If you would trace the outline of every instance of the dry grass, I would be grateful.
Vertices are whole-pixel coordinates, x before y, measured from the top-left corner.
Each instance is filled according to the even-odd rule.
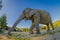
[[[28,38],[17,38],[13,36],[0,36],[0,40],[31,40]]]

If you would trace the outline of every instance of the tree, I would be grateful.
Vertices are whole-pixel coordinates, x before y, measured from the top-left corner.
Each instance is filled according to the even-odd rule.
[[[4,28],[8,26],[7,25],[6,20],[7,22],[6,18],[6,14],[5,14],[1,16],[0,19],[0,28]]]
[[[0,11],[2,7],[2,0],[0,0]]]
[[[0,0],[0,11],[2,7],[2,0]],[[0,33],[2,33],[2,31],[0,28]],[[0,26],[1,24],[1,18],[0,20]],[[0,27],[1,28],[1,25]]]
[[[2,0],[0,0],[0,11],[2,7]],[[0,19],[0,29],[1,27],[1,17]]]
[[[56,20],[56,22],[55,20],[53,24],[56,29],[56,27],[60,27],[60,20]]]
[[[1,16],[0,18],[0,29],[1,27]]]

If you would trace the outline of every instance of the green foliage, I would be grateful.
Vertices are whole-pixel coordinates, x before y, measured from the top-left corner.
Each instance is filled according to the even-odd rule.
[[[29,32],[29,28],[22,28],[22,31],[25,32]]]
[[[15,28],[15,31],[18,31],[19,29],[20,28]]]
[[[6,20],[7,22],[6,18],[6,14],[5,14],[1,16],[0,19],[0,28],[3,28],[7,26]]]
[[[21,32],[21,30],[20,29],[16,27],[14,30],[16,32]]]
[[[56,20],[53,24],[55,28],[58,27],[60,27],[60,20]]]

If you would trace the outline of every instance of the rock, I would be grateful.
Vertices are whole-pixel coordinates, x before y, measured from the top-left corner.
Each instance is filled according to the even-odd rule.
[[[54,36],[56,40],[60,40],[60,32],[58,32],[54,34]]]
[[[30,39],[32,40],[54,40],[54,39],[53,35],[50,35],[49,34],[42,36],[38,37],[34,37]]]
[[[55,27],[55,31],[59,31],[60,29],[60,27],[56,28]]]

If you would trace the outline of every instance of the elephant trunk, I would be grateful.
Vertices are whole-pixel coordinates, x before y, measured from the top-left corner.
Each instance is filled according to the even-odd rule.
[[[20,15],[20,16],[14,24],[12,28],[9,30],[8,34],[10,34],[10,32],[14,30],[18,23],[26,17],[24,15]]]

